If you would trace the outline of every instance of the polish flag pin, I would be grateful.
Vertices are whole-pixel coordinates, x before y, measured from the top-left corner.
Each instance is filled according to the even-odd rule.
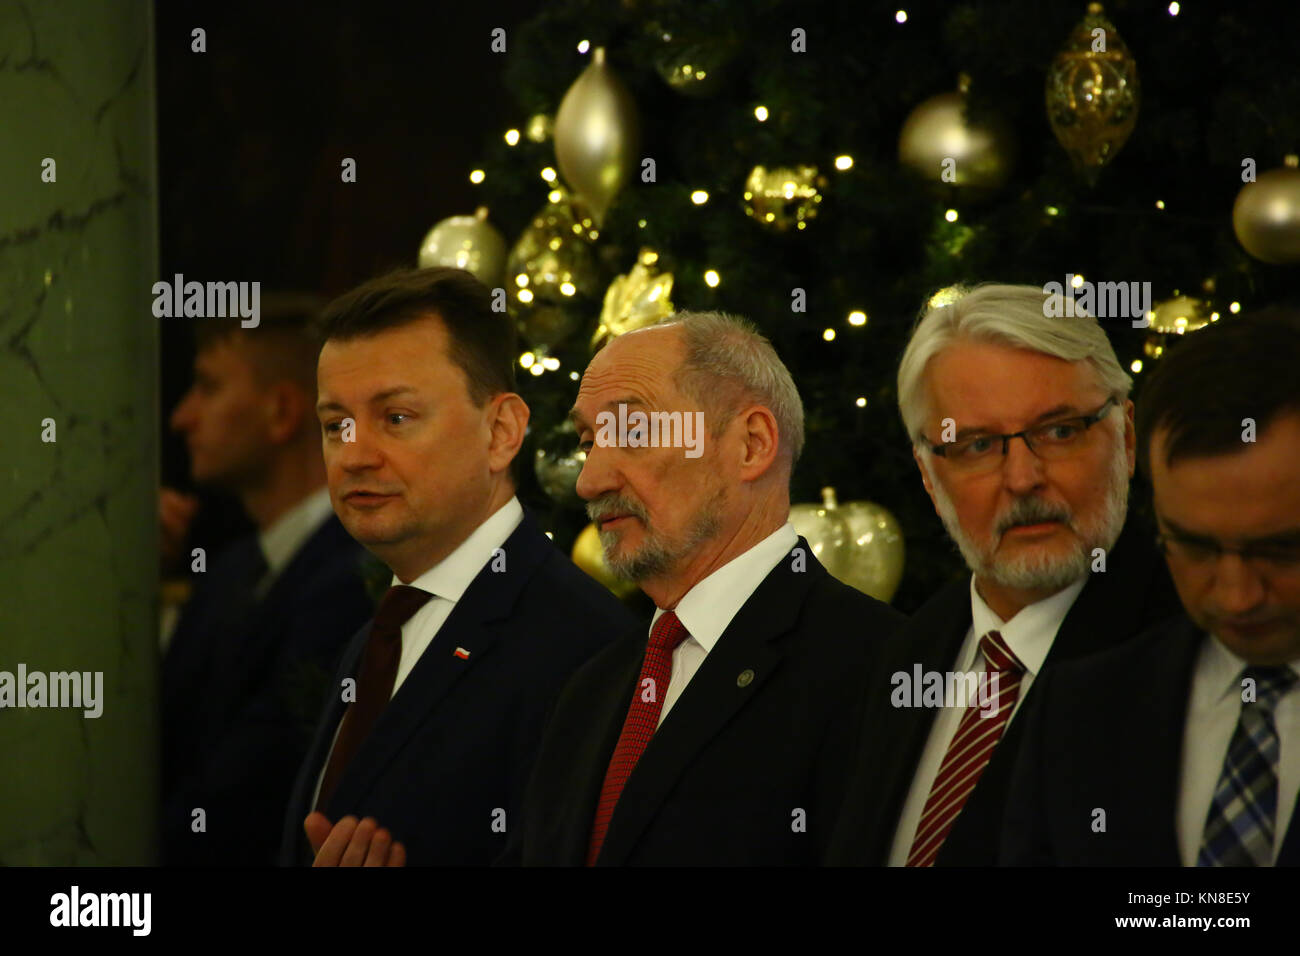
[[[469,651],[462,647],[457,647],[454,652],[454,656],[464,660],[468,659],[470,655]]]

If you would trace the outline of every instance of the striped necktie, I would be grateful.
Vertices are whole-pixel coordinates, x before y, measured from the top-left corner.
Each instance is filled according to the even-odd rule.
[[[1296,672],[1288,666],[1247,667],[1241,674],[1241,683],[1252,680],[1256,689],[1255,701],[1243,701],[1237,725],[1230,743],[1208,814],[1197,866],[1270,866],[1273,862],[1275,826],[1278,798],[1277,768],[1281,746],[1274,722],[1274,711],[1279,700],[1298,680]]]
[[[932,866],[966,801],[976,785],[1002,735],[1018,697],[1024,666],[1012,652],[997,630],[985,634],[978,644],[988,664],[988,672],[997,674],[996,688],[989,687],[994,695],[984,707],[977,701],[968,706],[945,755],[924,807],[906,865],[921,867]]]

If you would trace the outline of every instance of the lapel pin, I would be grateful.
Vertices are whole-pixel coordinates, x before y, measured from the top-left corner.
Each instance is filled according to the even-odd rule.
[[[457,647],[454,652],[454,656],[466,661],[470,655],[469,651],[462,647]]]
[[[737,682],[738,687],[743,688],[747,686],[753,681],[755,674],[753,670],[747,668],[738,675]]]

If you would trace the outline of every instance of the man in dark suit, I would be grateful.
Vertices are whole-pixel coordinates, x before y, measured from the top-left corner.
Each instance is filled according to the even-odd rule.
[[[1003,863],[1041,865],[1228,866],[1300,865],[1300,828],[1294,811],[1300,785],[1300,455],[1300,393],[1294,373],[1300,362],[1300,314],[1278,312],[1237,318],[1196,332],[1170,350],[1141,394],[1137,422],[1143,471],[1151,477],[1160,540],[1186,614],[1108,653],[1053,668],[1027,717],[1026,740],[1015,771],[1003,835]]]
[[[765,339],[743,321],[715,314],[681,313],[655,327],[625,334],[599,352],[586,370],[572,414],[587,456],[577,487],[599,529],[607,563],[620,575],[636,581],[658,607],[652,619],[594,658],[567,684],[550,720],[528,793],[525,830],[504,861],[531,865],[792,865],[817,863],[825,852],[858,728],[859,685],[882,638],[899,620],[889,607],[832,579],[788,522],[790,475],[803,441],[802,405],[790,375]]]
[[[186,436],[194,481],[234,493],[258,529],[217,554],[194,556],[196,585],[172,635],[163,664],[161,702],[162,754],[162,850],[165,864],[274,864],[280,841],[279,819],[339,651],[373,609],[358,568],[364,551],[348,536],[330,508],[314,410],[316,342],[312,326],[314,302],[270,295],[258,327],[244,330],[237,320],[204,319],[199,327],[194,384],[172,414],[172,426]]]
[[[510,318],[491,309],[491,292],[465,271],[441,268],[398,272],[366,283],[329,305],[318,369],[319,415],[332,506],[350,533],[393,571],[392,583],[373,620],[348,645],[288,806],[281,850],[282,863],[487,865],[500,854],[512,829],[520,827],[523,791],[548,709],[567,676],[632,621],[622,605],[556,549],[518,502],[512,472],[530,412],[514,389],[515,338]]]
[[[1176,597],[1156,551],[1137,527],[1126,526],[1128,487],[1134,465],[1133,404],[1127,399],[1130,383],[1099,324],[1088,316],[1055,319],[1041,288],[985,285],[929,310],[920,318],[899,366],[899,403],[924,485],[972,574],[943,588],[913,615],[891,643],[887,665],[868,688],[862,745],[829,862],[842,865],[990,865],[996,862],[1005,795],[1021,733],[1020,707],[1034,696],[1044,666],[1121,642],[1176,612]]]

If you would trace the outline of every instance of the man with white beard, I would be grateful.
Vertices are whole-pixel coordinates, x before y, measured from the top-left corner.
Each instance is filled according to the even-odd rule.
[[[1136,459],[1131,384],[1099,323],[1085,314],[1065,318],[1038,286],[983,285],[920,316],[897,373],[899,404],[924,486],[972,574],[944,587],[918,610],[898,634],[888,668],[866,686],[866,716],[855,774],[832,840],[832,865],[989,865],[996,864],[1005,797],[1022,729],[1014,719],[1044,665],[1108,648],[1177,613],[1178,599],[1149,534],[1127,525],[1128,487]]]

